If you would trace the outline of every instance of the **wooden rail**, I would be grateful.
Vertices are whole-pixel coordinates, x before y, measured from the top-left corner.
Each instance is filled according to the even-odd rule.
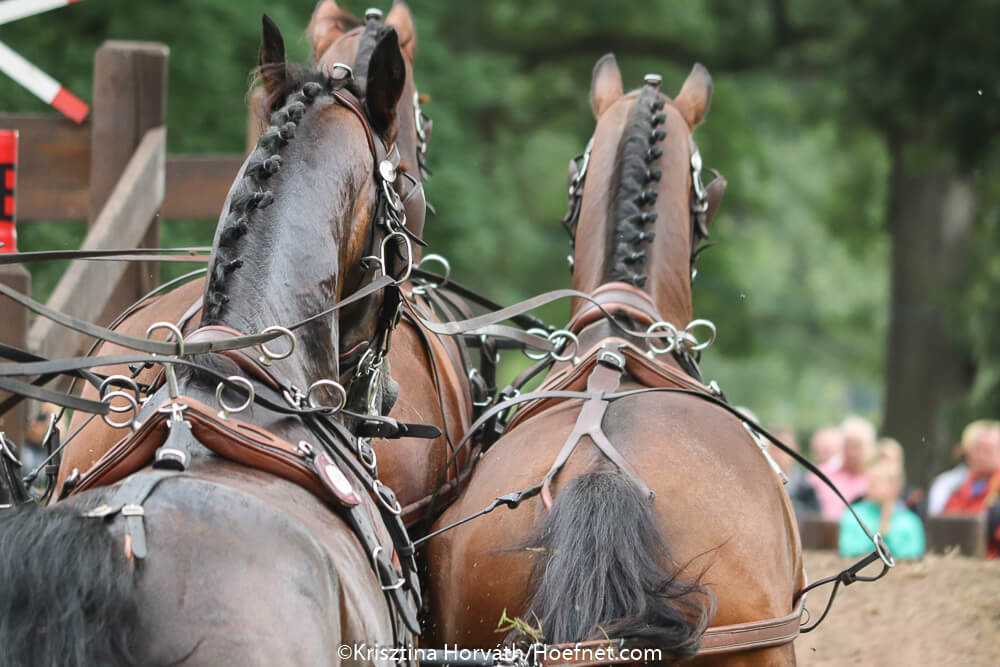
[[[165,128],[157,127],[147,132],[83,242],[82,250],[115,247],[132,247],[138,244],[148,232],[149,221],[153,219],[163,200],[165,185]],[[49,306],[74,317],[88,320],[101,311],[128,268],[128,264],[116,262],[89,262],[77,260],[70,264],[48,302]],[[35,342],[38,354],[48,358],[67,355],[69,351],[82,349],[88,341],[88,337],[43,318],[35,319],[28,335],[29,341]]]
[[[160,43],[109,41],[101,45],[94,56],[93,115],[79,126],[57,114],[28,114],[0,113],[0,127],[20,131],[17,204],[19,224],[50,221],[81,221],[90,225],[82,249],[159,246],[159,225],[163,218],[217,218],[230,188],[244,160],[244,154],[166,155],[166,104],[169,49]],[[158,267],[155,263],[72,262],[49,299],[49,306],[78,318],[104,324],[157,283]],[[82,353],[90,341],[87,337],[38,318],[28,327],[21,310],[9,317],[4,307],[6,326],[0,327],[1,341],[50,357],[64,357]],[[22,412],[0,417],[0,427],[22,442],[26,415]],[[7,267],[0,279],[27,293],[31,289],[22,267]],[[247,123],[248,142],[255,141],[260,129],[259,114],[250,112]],[[259,107],[262,98],[258,93],[250,102]]]
[[[82,221],[88,219],[90,211],[90,179],[92,156],[90,122],[79,126],[58,114],[0,114],[0,128],[19,130],[23,148],[19,166],[18,223],[46,221]],[[168,155],[166,159],[165,199],[160,214],[162,218],[217,218],[229,189],[245,157],[242,153],[226,154]]]

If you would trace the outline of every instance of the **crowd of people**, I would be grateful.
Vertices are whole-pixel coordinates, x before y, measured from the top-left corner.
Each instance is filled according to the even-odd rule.
[[[904,482],[904,454],[900,443],[890,438],[878,439],[876,429],[868,420],[850,415],[840,426],[828,426],[817,429],[809,440],[810,457],[850,503],[869,531],[881,533],[896,558],[919,558],[925,551],[924,517],[940,515],[985,515],[987,528],[987,556],[996,559],[1000,546],[1000,421],[986,420],[975,421],[964,428],[959,446],[962,462],[937,476],[927,490],[907,488]],[[843,556],[859,556],[871,552],[871,542],[837,494],[817,476],[794,464],[793,457],[773,446],[770,451],[788,479],[786,488],[799,518],[811,515],[839,522],[839,549]],[[795,432],[786,428],[774,429],[775,436],[797,452],[799,447]]]

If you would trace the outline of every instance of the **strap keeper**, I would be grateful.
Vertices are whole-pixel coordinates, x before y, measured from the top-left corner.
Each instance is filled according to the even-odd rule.
[[[137,516],[142,517],[144,516],[144,509],[142,505],[134,504],[125,504],[120,511],[121,515],[125,517]]]

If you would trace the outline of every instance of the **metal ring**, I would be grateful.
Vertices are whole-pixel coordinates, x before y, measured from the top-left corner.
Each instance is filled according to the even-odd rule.
[[[425,255],[417,265],[417,267],[422,269],[426,262],[436,262],[444,268],[444,273],[442,281],[439,283],[429,283],[428,287],[441,287],[445,285],[449,282],[451,271],[451,266],[447,259],[441,255],[436,253]]]
[[[124,375],[117,374],[106,377],[99,386],[99,397],[103,400],[108,385],[114,381],[119,381],[125,384],[136,395],[137,399],[140,393],[139,388],[133,378]],[[114,386],[122,386],[120,385],[111,385]]]
[[[183,335],[179,328],[174,324],[166,321],[162,321],[153,324],[148,327],[146,331],[146,338],[150,339],[151,333],[156,330],[161,329],[168,329],[175,336],[178,346],[176,356],[180,357],[184,356],[184,344]]]
[[[553,349],[549,354],[557,361],[563,362],[573,360],[579,345],[579,342],[575,334],[565,329],[559,329],[549,334],[548,338],[553,345]],[[572,345],[568,352],[564,350],[561,354],[555,351],[559,345],[556,341],[560,339],[572,341]]]
[[[102,419],[113,428],[123,428],[131,426],[135,421],[138,416],[138,402],[134,396],[124,391],[116,390],[109,393],[102,397],[101,402],[107,404],[109,409],[109,414],[102,415]],[[110,413],[115,413],[122,414],[130,411],[133,413],[131,419],[123,422],[117,422],[110,419]],[[126,406],[114,406],[111,402],[114,397],[121,397],[126,399],[130,404]]]
[[[715,324],[709,320],[705,319],[694,319],[684,328],[684,333],[689,335],[694,344],[689,348],[693,351],[701,351],[706,349],[713,343],[716,338],[717,333],[717,329]],[[691,331],[699,326],[708,328],[711,333],[710,337],[705,341],[699,342]]]
[[[284,327],[278,326],[269,326],[260,333],[265,334],[274,331],[278,332],[285,336],[289,339],[290,346],[287,352],[283,354],[278,354],[268,349],[267,344],[263,343],[259,346],[263,354],[258,360],[267,367],[272,361],[281,360],[287,358],[296,350],[296,338],[293,332]]]
[[[354,79],[353,78],[354,75],[352,67],[342,62],[335,62],[330,69],[332,74],[333,70],[340,69],[346,70],[348,74],[348,78]]]
[[[876,552],[884,564],[889,568],[893,568],[895,565],[895,561],[888,546],[885,542],[881,534],[877,532],[875,535],[873,540]]]
[[[347,400],[347,393],[343,386],[338,382],[328,379],[320,379],[311,384],[307,390],[305,397],[309,407],[316,409],[324,409],[331,414],[335,413],[342,409],[346,404]],[[324,406],[316,404],[313,399],[313,394],[315,390],[324,386],[329,387],[337,392],[340,396],[340,400],[338,404],[334,406]]]
[[[382,583],[381,574],[379,568],[378,557],[382,550],[381,545],[376,545],[371,554],[374,570],[380,586],[383,591],[395,590],[405,585],[405,579],[401,577],[394,584],[387,586]]]
[[[659,321],[652,324],[647,328],[646,333],[648,337],[647,342],[651,350],[657,354],[664,354],[673,352],[676,348],[679,337],[678,331],[671,323],[664,321]],[[655,341],[661,337],[665,337],[669,340],[669,344],[665,347],[658,347]],[[659,329],[663,329],[667,332],[664,336],[656,337],[650,335],[655,334]]]
[[[402,238],[402,244],[406,250],[406,268],[402,276],[398,278],[390,275],[396,285],[398,285],[409,279],[413,265],[413,257],[412,246],[409,237],[405,234],[398,231],[394,231],[385,237],[382,241],[380,248],[380,260],[385,274],[389,275],[387,270],[388,264],[386,260],[386,250],[388,242],[395,237]]]
[[[384,488],[389,489],[377,478],[372,481],[372,489],[376,497],[385,508],[392,514],[397,516],[401,514],[402,508],[398,498],[395,501],[395,506],[390,505],[379,489]]]
[[[223,399],[223,392],[226,386],[226,382],[220,382],[217,387],[216,394],[216,400],[222,411],[223,418],[231,414],[237,414],[247,409],[252,403],[255,397],[255,393],[252,383],[242,376],[229,376],[226,381],[244,386],[248,392],[248,397],[244,402],[238,406],[233,407],[226,404]]]
[[[539,352],[535,351],[531,351],[526,348],[522,350],[528,358],[534,360],[541,360],[548,356],[549,351]],[[536,327],[526,330],[527,334],[537,335],[548,339],[549,333],[547,330]]]
[[[367,450],[361,450],[359,447],[358,458],[365,467],[370,471],[375,471],[377,468],[377,457],[374,449],[369,442]],[[366,451],[371,455],[366,456],[365,451]]]
[[[392,212],[403,217],[401,224],[405,225],[405,208],[398,194],[393,187],[391,183],[383,178],[381,184],[388,203]]]

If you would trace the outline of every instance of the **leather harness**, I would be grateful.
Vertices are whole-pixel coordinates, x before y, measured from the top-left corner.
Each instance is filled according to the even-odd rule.
[[[661,390],[682,390],[688,393],[716,398],[711,391],[700,382],[668,364],[654,360],[649,354],[624,338],[612,337],[602,340],[567,367],[550,375],[537,390],[517,396],[511,403],[518,405],[527,404],[509,421],[508,430],[569,399],[584,398],[576,422],[546,475],[537,489],[546,507],[550,509],[553,503],[551,484],[584,437],[588,437],[604,456],[634,483],[643,495],[652,500],[655,495],[604,432],[602,426],[603,418],[609,404],[618,398]],[[799,595],[793,611],[785,616],[733,625],[711,627],[704,634],[698,655],[728,653],[787,644],[798,636],[805,603],[805,595]],[[567,328],[575,334],[603,321],[605,313],[628,318],[647,325],[661,320],[649,296],[638,288],[626,283],[610,283],[602,286],[591,295],[593,301],[577,313]],[[647,388],[616,393],[625,374]],[[554,650],[575,648],[579,646],[608,646],[607,640],[546,646]],[[610,657],[605,660],[572,664],[604,665],[621,663],[620,659]],[[546,660],[544,664],[561,664]]]

